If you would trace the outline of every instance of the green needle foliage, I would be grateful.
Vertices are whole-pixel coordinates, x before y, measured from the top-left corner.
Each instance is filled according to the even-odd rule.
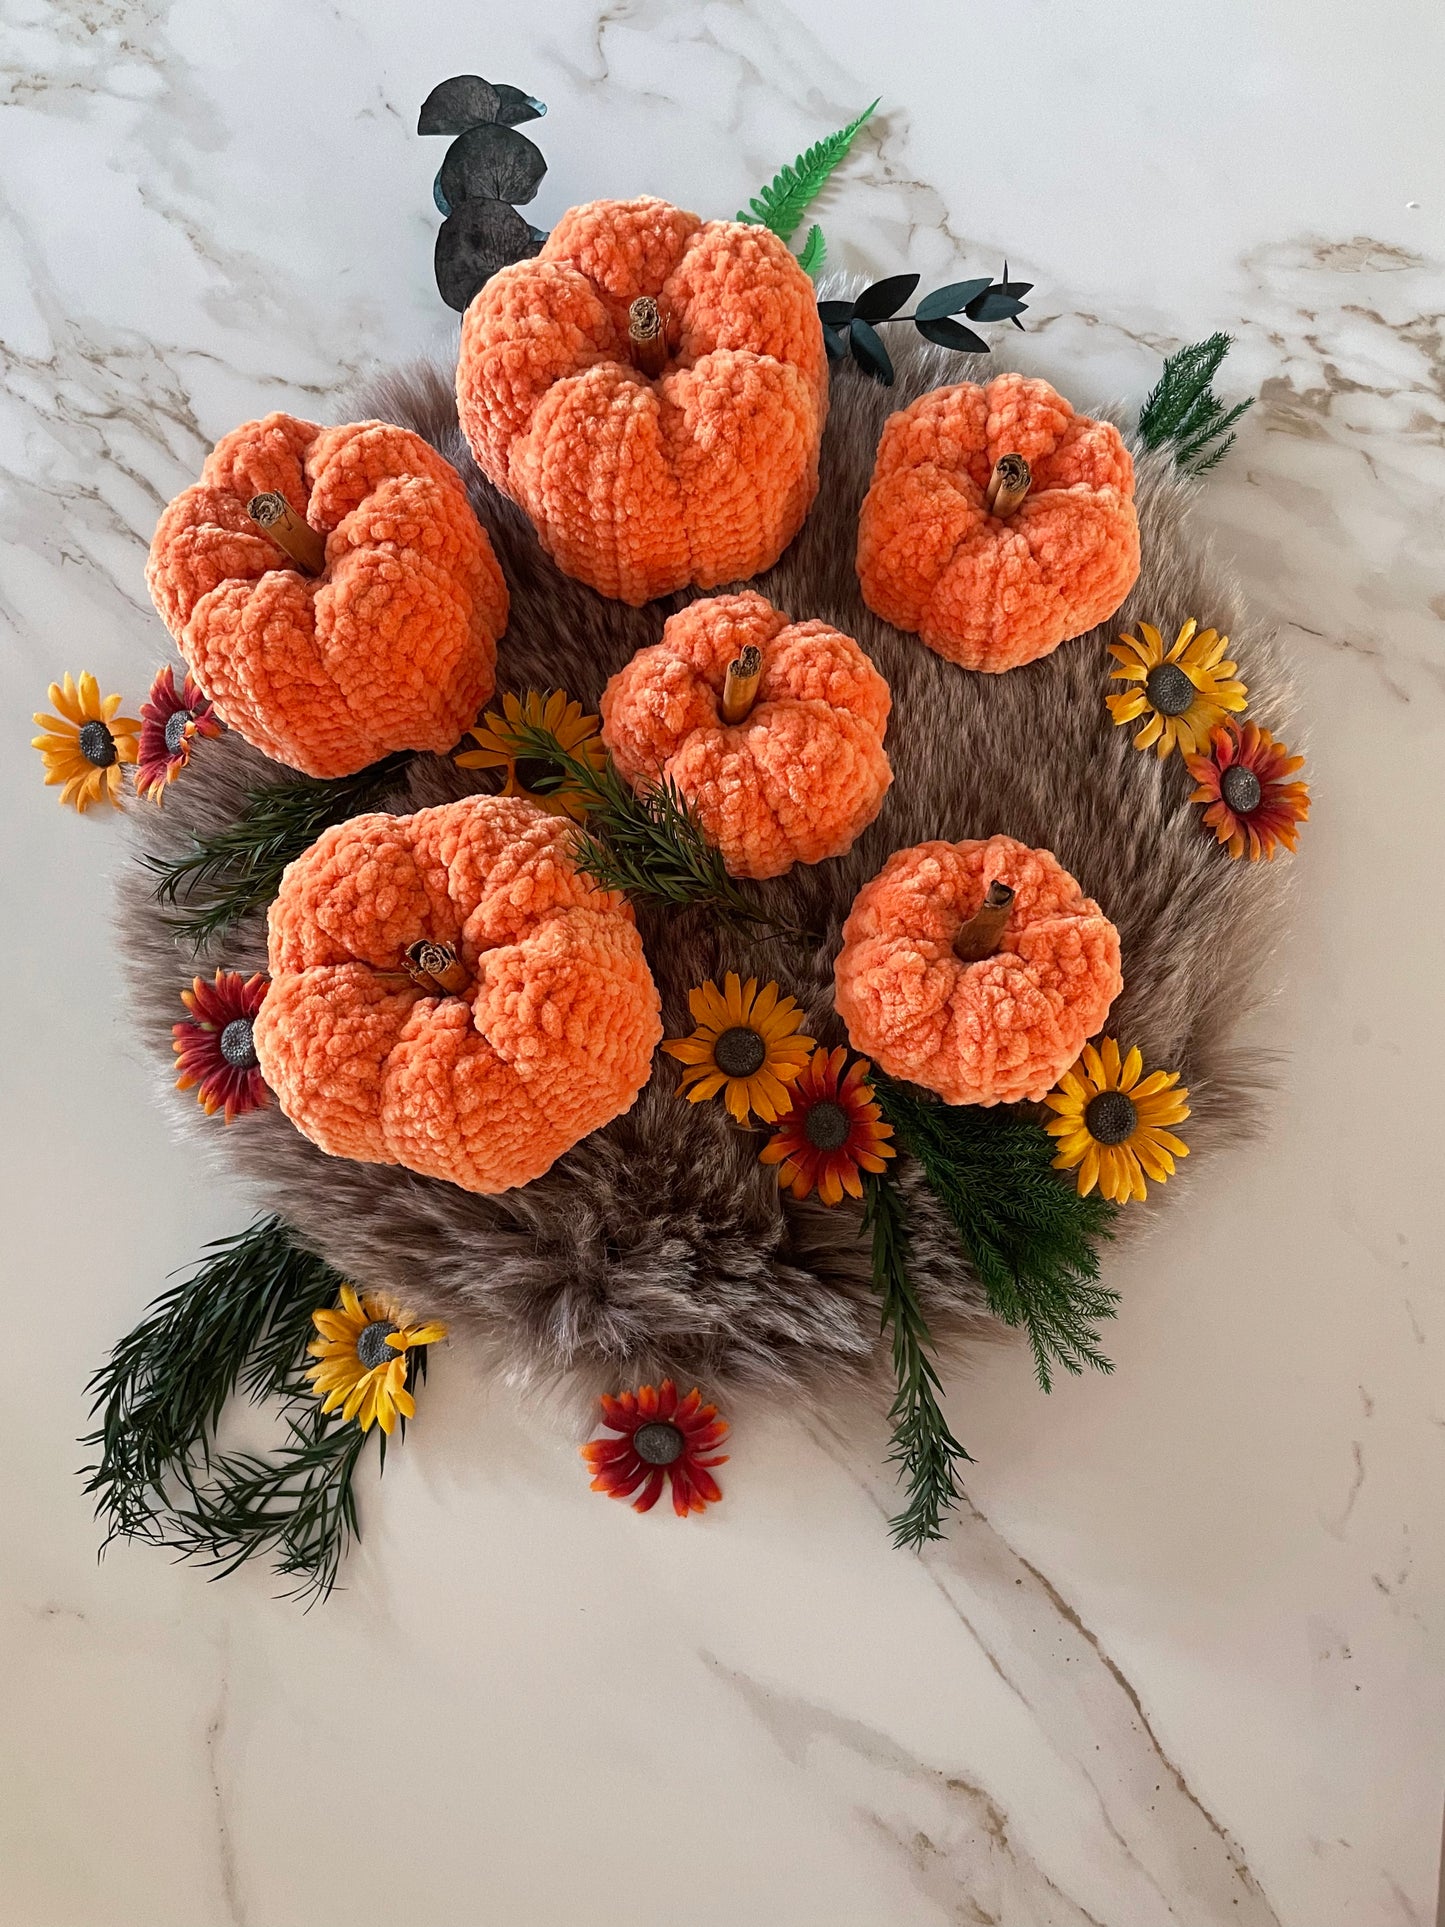
[[[879,104],[877,99],[852,122],[820,141],[780,169],[771,182],[749,201],[750,212],[739,210],[737,220],[765,225],[785,241],[790,240],[807,210],[851,148],[854,139]],[[805,251],[814,244],[810,235]]]
[[[599,768],[568,751],[553,732],[540,723],[521,719],[508,725],[521,757],[552,766],[535,784],[540,791],[566,787],[576,792],[587,814],[586,826],[576,831],[577,864],[604,888],[621,892],[634,899],[677,909],[706,903],[723,924],[735,929],[767,925],[780,935],[804,939],[810,934],[775,922],[763,905],[727,872],[718,850],[708,842],[699,822],[674,785],[667,780],[638,794],[620,777],[610,759]]]
[[[190,849],[179,856],[144,859],[156,880],[155,899],[178,910],[170,922],[179,940],[185,937],[197,953],[248,913],[273,901],[286,866],[326,829],[378,803],[409,756],[403,753],[389,757],[354,775],[329,781],[300,778],[250,791],[240,817],[211,836],[194,838]]]
[[[1219,463],[1236,440],[1232,427],[1253,404],[1252,396],[1228,409],[1213,395],[1212,384],[1232,343],[1231,336],[1220,331],[1206,340],[1187,346],[1166,359],[1160,379],[1147,398],[1139,417],[1139,431],[1146,446],[1152,449],[1172,443],[1177,466],[1190,475],[1202,475]]]
[[[368,1437],[357,1425],[325,1417],[304,1374],[314,1309],[336,1304],[342,1280],[325,1262],[298,1248],[283,1221],[271,1216],[209,1246],[195,1270],[155,1301],[88,1385],[99,1427],[81,1442],[101,1455],[83,1472],[108,1544],[117,1537],[134,1537],[229,1571],[262,1549],[276,1552],[276,1571],[298,1581],[293,1596],[320,1598],[330,1592],[345,1548],[358,1529],[352,1479]],[[254,1404],[276,1395],[285,1401],[286,1441],[274,1456],[215,1453],[215,1436],[225,1406],[239,1390]],[[424,1349],[408,1352],[408,1384],[425,1375]],[[385,1436],[376,1428],[384,1465]]]
[[[885,1116],[893,1123],[900,1147],[919,1161],[930,1187],[952,1219],[997,1318],[1027,1331],[1040,1387],[1049,1392],[1055,1367],[1078,1373],[1087,1365],[1107,1373],[1113,1367],[1098,1347],[1097,1323],[1114,1315],[1118,1295],[1100,1283],[1096,1240],[1108,1236],[1116,1208],[1096,1194],[1083,1198],[1052,1169],[1053,1142],[1038,1123],[1016,1112],[937,1104],[910,1086],[879,1078],[874,1085]]]
[[[890,1461],[898,1464],[908,1499],[904,1510],[890,1521],[895,1545],[918,1548],[942,1537],[942,1516],[959,1501],[958,1468],[974,1461],[949,1430],[941,1405],[942,1389],[930,1355],[931,1336],[908,1275],[909,1238],[905,1202],[895,1180],[869,1175],[865,1180],[864,1230],[871,1235],[872,1274],[882,1302],[881,1329],[891,1336],[891,1353],[898,1390],[889,1413],[894,1432]]]

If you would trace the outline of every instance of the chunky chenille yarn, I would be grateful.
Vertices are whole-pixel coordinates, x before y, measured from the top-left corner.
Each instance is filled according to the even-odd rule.
[[[816,493],[827,388],[826,359],[812,284],[784,243],[762,226],[700,219],[657,199],[592,202],[565,213],[536,258],[501,269],[474,298],[463,319],[457,380],[459,420],[478,462],[491,481],[521,505],[557,566],[606,595],[636,605],[691,584],[707,588],[769,568],[798,530]],[[661,324],[661,371],[650,377],[629,340],[630,306],[642,296],[655,300]]]
[[[263,1074],[293,1124],[327,1153],[371,1163],[394,1164],[481,1193],[496,1193],[538,1177],[573,1144],[629,1109],[647,1079],[660,1033],[659,1000],[628,905],[590,885],[568,855],[573,826],[519,798],[480,796],[402,816],[360,815],[328,831],[288,868],[267,924],[270,986],[254,1028],[254,1046]],[[447,948],[466,981],[454,995],[435,995],[407,978],[406,951],[419,941]]]
[[[864,598],[875,613],[963,667],[996,673],[1030,662],[1115,614],[1139,575],[1140,551],[1132,459],[1116,427],[1078,414],[1046,381],[1010,372],[981,387],[965,383],[928,392],[886,423],[859,521],[857,567]],[[989,512],[984,499],[996,463],[1006,455],[1021,456],[1031,469],[1031,486],[1020,506],[1001,516]]]
[[[950,1104],[986,1104],[1042,1098],[1076,1059],[1085,1041],[1098,1031],[1122,985],[1119,932],[1050,853],[999,834],[982,840],[925,843],[896,852],[854,899],[835,969],[835,1002],[854,1046],[891,1075],[931,1088]],[[982,904],[989,884],[997,880],[1016,893],[994,954],[966,963],[953,952],[954,938]]]
[[[497,640],[507,624],[508,598],[503,576],[456,471],[417,434],[376,420],[326,429],[279,413],[237,428],[217,443],[196,483],[167,506],[151,544],[147,579],[155,604],[197,680],[233,728],[262,752],[315,777],[344,776],[400,749],[444,751],[454,745],[493,689]],[[325,568],[315,577],[298,570],[247,512],[248,501],[265,492],[278,492],[325,541]]]
[[[856,641],[821,621],[792,621],[755,592],[697,601],[667,621],[661,641],[640,651],[609,681],[602,697],[603,737],[620,772],[634,787],[669,779],[692,807],[732,875],[755,878],[778,877],[798,862],[813,863],[843,854],[877,813],[892,777],[883,742],[891,702],[888,686]],[[761,653],[761,675],[752,709],[739,724],[728,725],[720,712],[728,668],[750,645]]]

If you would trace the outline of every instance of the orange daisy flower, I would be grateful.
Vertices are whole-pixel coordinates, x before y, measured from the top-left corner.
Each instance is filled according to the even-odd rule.
[[[621,1499],[632,1497],[633,1508],[642,1513],[652,1508],[661,1494],[665,1476],[670,1483],[673,1509],[680,1518],[720,1500],[723,1494],[708,1469],[727,1461],[713,1449],[727,1438],[729,1427],[711,1404],[704,1405],[697,1387],[680,1400],[673,1380],[666,1378],[658,1388],[646,1384],[637,1391],[599,1399],[605,1424],[617,1437],[597,1437],[579,1450],[594,1473],[590,1489]]]
[[[862,1197],[861,1172],[879,1173],[896,1152],[889,1142],[894,1128],[883,1120],[868,1075],[871,1065],[859,1057],[840,1079],[848,1053],[842,1046],[830,1051],[818,1049],[791,1089],[791,1105],[760,1154],[761,1163],[780,1165],[779,1181],[799,1201],[816,1189],[823,1204],[836,1205],[845,1194]]]
[[[198,976],[180,998],[192,1016],[172,1026],[178,1071],[177,1090],[197,1089],[197,1099],[208,1116],[223,1108],[225,1124],[266,1104],[269,1094],[257,1062],[252,1025],[266,993],[268,979],[260,972],[245,980],[239,974],[218,969],[211,985]]]
[[[1279,844],[1293,851],[1297,843],[1297,825],[1309,816],[1309,791],[1306,783],[1286,780],[1303,767],[1305,758],[1291,755],[1286,747],[1252,722],[1215,729],[1210,736],[1211,756],[1185,756],[1186,766],[1198,785],[1190,800],[1205,803],[1204,820],[1234,860],[1248,852],[1250,860],[1271,860]]]
[[[741,1125],[753,1114],[771,1124],[788,1108],[788,1086],[798,1077],[816,1040],[800,1031],[804,1016],[793,998],[781,996],[777,982],[769,982],[760,990],[754,977],[742,983],[736,973],[728,972],[722,990],[711,980],[689,991],[689,1004],[697,1026],[688,1037],[664,1041],[662,1048],[686,1066],[678,1086],[692,1103],[703,1101],[721,1092],[728,1112]]]
[[[139,754],[134,776],[136,795],[162,803],[164,790],[189,763],[192,740],[196,737],[218,737],[222,732],[221,720],[195,680],[187,673],[180,691],[176,690],[174,670],[169,665],[158,672],[140,712]]]

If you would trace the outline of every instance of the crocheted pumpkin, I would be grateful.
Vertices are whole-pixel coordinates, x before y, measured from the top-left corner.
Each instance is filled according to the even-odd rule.
[[[892,776],[882,744],[891,702],[887,684],[855,641],[821,621],[793,622],[754,592],[695,602],[668,620],[660,642],[642,650],[610,680],[602,696],[603,738],[620,772],[636,788],[669,778],[693,808],[732,875],[764,878],[844,853],[877,813]]]
[[[652,1052],[660,1038],[659,1001],[628,905],[594,889],[569,858],[571,825],[518,798],[475,797],[403,817],[363,814],[330,829],[289,867],[269,915],[269,989],[253,1030],[254,1049],[264,1076],[297,1129],[332,1155],[408,1168],[475,1192],[494,1193],[535,1179],[574,1143],[628,1109],[649,1075]]]
[[[708,587],[769,568],[800,527],[818,486],[818,453],[826,405],[826,360],[812,283],[782,241],[763,226],[724,221],[705,222],[658,199],[592,202],[565,213],[536,258],[500,269],[474,298],[463,320],[457,381],[460,422],[479,464],[494,484],[522,506],[558,567],[606,595],[637,604],[692,584]]]
[[[508,596],[500,570],[455,470],[415,433],[378,421],[324,428],[280,413],[235,429],[216,444],[197,483],[175,499],[163,513],[151,546],[146,579],[158,610],[206,694],[248,743],[317,778],[346,775],[400,749],[445,751],[455,744],[493,688],[497,639],[507,624]]]
[[[1116,427],[1080,415],[1046,382],[1010,372],[983,386],[964,384],[933,390],[887,421],[860,516],[856,564],[865,600],[875,613],[965,668],[997,673],[1032,661],[1115,614],[1138,577],[1140,558],[1132,459]]]
[[[1000,834],[981,841],[931,842],[897,852],[853,901],[835,968],[835,1002],[854,1046],[892,1075],[925,1086],[952,1103],[992,1104],[1041,1098],[1076,1060],[1085,1041],[1099,1029],[1122,986],[1119,933],[1051,854]]]

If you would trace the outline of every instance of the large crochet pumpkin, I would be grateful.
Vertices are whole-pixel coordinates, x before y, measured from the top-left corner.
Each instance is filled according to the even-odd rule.
[[[897,852],[854,900],[835,967],[835,1002],[853,1044],[891,1075],[925,1086],[953,1104],[991,1104],[1041,1098],[1076,1060],[1085,1041],[1099,1029],[1122,986],[1119,933],[1051,854],[999,834],[981,841],[931,842]]]
[[[147,578],[154,601],[197,680],[234,729],[262,752],[313,776],[336,778],[402,749],[446,751],[457,741],[493,688],[497,640],[507,623],[508,596],[501,572],[455,470],[415,433],[375,420],[328,429],[279,413],[236,429],[219,441],[194,484],[166,508],[152,541]]]
[[[659,1001],[628,905],[593,888],[570,861],[571,824],[514,797],[477,797],[407,815],[363,814],[329,830],[288,868],[269,918],[269,989],[254,1028],[254,1047],[264,1076],[290,1120],[325,1151],[341,1157],[408,1168],[476,1192],[495,1193],[536,1178],[568,1148],[630,1107],[647,1078],[660,1034]]]
[[[457,383],[460,422],[481,469],[531,518],[542,544],[562,569],[607,595],[636,605],[691,584],[708,587],[771,567],[801,524],[817,490],[819,445],[826,407],[826,359],[812,284],[784,243],[762,226],[699,219],[658,199],[591,203],[566,212],[535,259],[505,267],[487,282],[463,317]]]
[[[608,684],[602,698],[603,738],[623,776],[636,787],[669,779],[691,805],[733,875],[764,879],[844,853],[877,813],[892,776],[882,744],[891,702],[887,684],[854,640],[820,621],[794,622],[754,592],[697,601],[669,619],[660,642],[640,651]]]
[[[982,387],[967,383],[931,391],[888,420],[859,520],[857,567],[864,599],[877,614],[965,668],[997,673],[1032,661],[1115,614],[1138,576],[1140,557],[1132,459],[1115,426],[1080,415],[1046,381],[1010,372]]]

